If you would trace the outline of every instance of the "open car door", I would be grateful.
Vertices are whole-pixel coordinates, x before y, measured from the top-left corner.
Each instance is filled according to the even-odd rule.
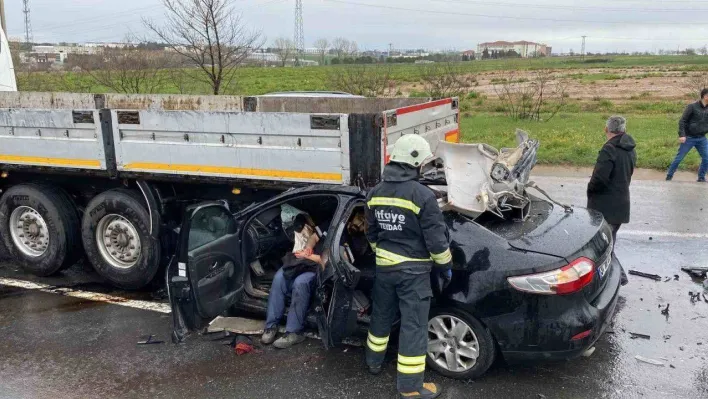
[[[324,282],[321,277],[318,293],[319,299],[330,298],[325,312],[319,316],[318,324],[322,341],[326,349],[340,345],[344,339],[353,334],[357,328],[357,314],[354,304],[354,293],[360,277],[360,271],[351,263],[341,245],[342,239],[346,233],[346,224],[358,205],[360,208],[365,202],[361,199],[353,199],[345,206],[340,208],[334,220],[337,221],[332,237],[328,243],[325,251],[326,265],[325,272],[319,274],[325,277]],[[331,295],[326,294],[330,289]]]
[[[181,342],[190,332],[204,328],[208,323],[230,307],[239,299],[244,288],[244,278],[245,268],[242,263],[240,254],[241,250],[239,240],[240,226],[229,210],[223,204],[205,203],[187,209],[180,232],[177,254],[168,267],[167,274],[168,291],[173,317],[173,343]]]

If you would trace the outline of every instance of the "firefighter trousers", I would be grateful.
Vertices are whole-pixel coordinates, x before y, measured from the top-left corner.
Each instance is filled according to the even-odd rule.
[[[386,351],[392,326],[399,311],[401,316],[398,353],[397,360],[397,385],[398,391],[404,393],[417,391],[423,387],[428,338],[427,327],[432,292],[429,273],[413,274],[405,271],[383,272],[377,271],[373,291],[373,308],[367,341],[366,352],[366,362],[369,367],[377,367],[382,365]]]

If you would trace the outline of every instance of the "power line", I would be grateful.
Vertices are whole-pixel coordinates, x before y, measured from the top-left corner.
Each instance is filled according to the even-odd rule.
[[[402,7],[381,5],[339,0],[322,0],[326,2],[353,5],[363,7],[367,7],[400,11],[407,11],[421,13],[445,15],[464,16],[501,19],[540,21],[579,23],[608,24],[613,25],[663,25],[672,26],[679,25],[683,26],[690,25],[702,25],[706,23],[702,22],[673,22],[651,21],[608,21],[586,20],[546,18],[506,16],[500,15],[481,14],[430,10],[408,8]]]
[[[634,13],[641,12],[687,12],[708,11],[708,10],[695,9],[659,8],[638,8],[634,7],[630,8],[621,8],[597,6],[589,7],[561,5],[538,4],[503,2],[476,1],[454,0],[430,0],[428,1],[436,2],[475,5],[487,5],[494,6],[530,8],[564,10],[571,10],[575,11],[579,10],[596,11],[625,11]]]

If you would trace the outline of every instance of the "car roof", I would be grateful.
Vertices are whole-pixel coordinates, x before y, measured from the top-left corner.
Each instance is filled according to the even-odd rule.
[[[325,98],[366,98],[363,96],[355,95],[350,93],[335,91],[290,91],[286,92],[276,92],[268,93],[261,96],[264,97],[302,97]]]

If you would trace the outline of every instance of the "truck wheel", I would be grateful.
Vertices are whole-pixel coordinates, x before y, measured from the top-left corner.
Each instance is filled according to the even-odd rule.
[[[0,199],[0,235],[10,256],[29,272],[39,276],[49,276],[75,263],[80,255],[79,218],[76,210],[67,194],[55,187],[28,184],[11,187]]]
[[[476,319],[465,312],[455,309],[433,309],[428,325],[428,349],[426,360],[428,367],[449,378],[462,379],[472,379],[482,376],[489,368],[495,359],[496,351],[493,339],[489,330]]]
[[[133,191],[122,189],[116,189],[99,194],[88,205],[84,214],[82,225],[82,239],[87,256],[97,272],[115,286],[126,289],[141,289],[152,281],[160,267],[160,242],[150,236],[150,218],[141,196]]]

